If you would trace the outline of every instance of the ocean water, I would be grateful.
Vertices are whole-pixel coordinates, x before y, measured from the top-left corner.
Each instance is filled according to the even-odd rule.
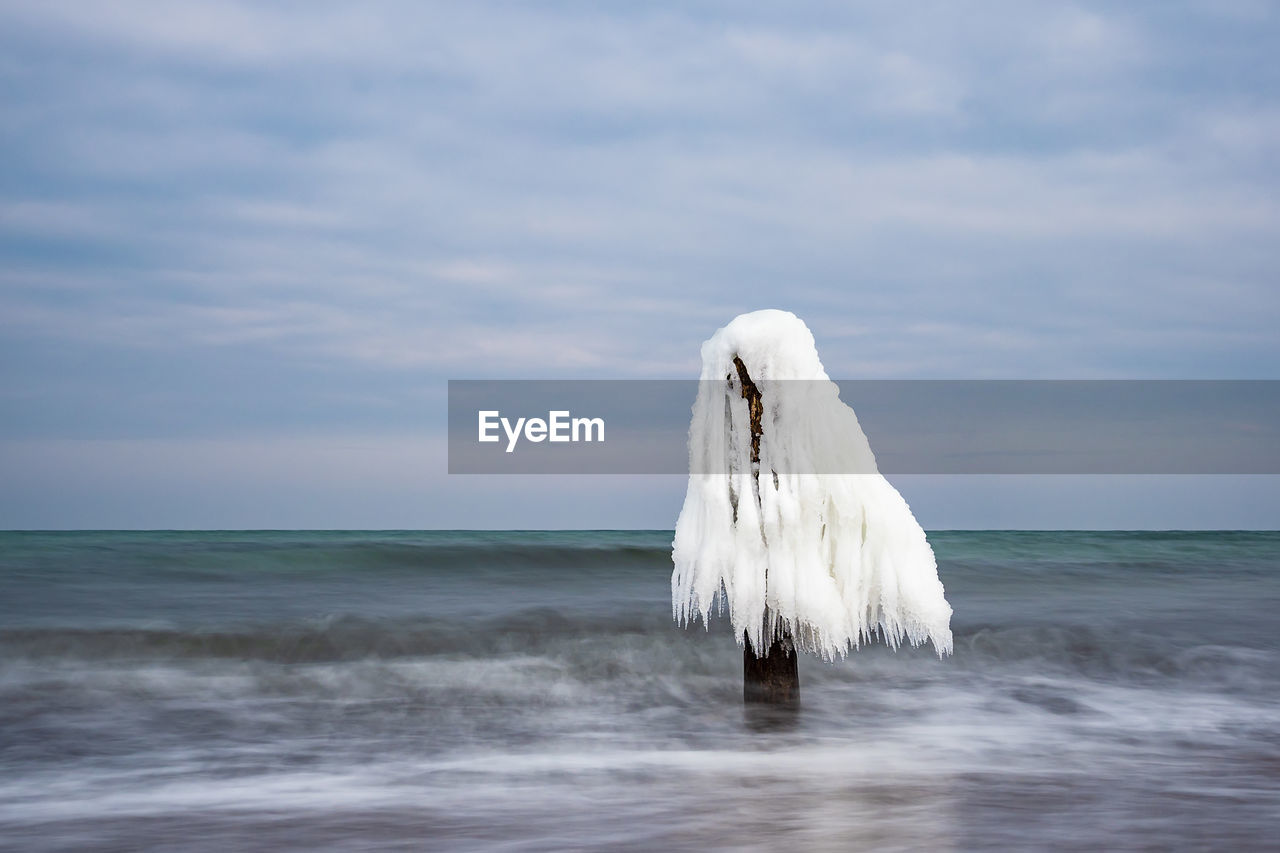
[[[864,648],[840,664],[801,660],[803,709],[793,721],[762,721],[743,712],[740,652],[724,623],[681,630],[670,619],[670,532],[159,532],[0,533],[0,847],[18,850],[679,850],[1274,849],[1280,834],[1280,533],[942,532],[930,534],[954,613],[955,655],[940,662],[930,649]]]

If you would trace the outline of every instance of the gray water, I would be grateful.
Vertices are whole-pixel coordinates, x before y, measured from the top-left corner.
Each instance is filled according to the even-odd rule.
[[[684,631],[670,623],[670,532],[525,532],[0,533],[0,846],[23,850],[228,849],[637,850],[1260,849],[1275,845],[1280,809],[1280,533],[939,532],[930,535],[955,616],[956,655],[940,662],[931,650],[862,649],[840,664],[801,661],[803,708],[797,719],[769,726],[743,714],[740,652],[724,623]]]

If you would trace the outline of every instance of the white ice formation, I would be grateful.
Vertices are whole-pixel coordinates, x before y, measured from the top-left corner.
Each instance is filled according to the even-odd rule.
[[[772,638],[785,627],[798,648],[832,661],[878,636],[895,648],[905,639],[915,646],[931,640],[940,657],[952,650],[951,615],[930,545],[902,496],[878,472],[872,452],[853,410],[843,403],[821,364],[811,331],[790,312],[767,310],[740,315],[702,345],[702,374],[689,434],[690,477],[673,544],[673,614],[683,626],[726,605],[739,643],[746,637],[755,649],[768,649]],[[750,410],[734,359],[738,358],[762,397],[757,466],[752,463]]]

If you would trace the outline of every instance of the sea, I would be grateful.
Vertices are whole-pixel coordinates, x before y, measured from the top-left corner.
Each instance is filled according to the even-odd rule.
[[[1280,532],[930,532],[954,617],[955,654],[940,660],[931,648],[863,647],[837,663],[801,660],[801,707],[795,715],[762,716],[742,704],[742,653],[726,621],[680,628],[670,617],[671,531],[0,532],[0,848],[11,850],[458,850],[462,851],[667,850],[1264,850],[1280,845]]]

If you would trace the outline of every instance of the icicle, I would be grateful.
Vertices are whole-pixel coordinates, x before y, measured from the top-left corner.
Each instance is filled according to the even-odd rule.
[[[901,495],[877,472],[874,457],[852,409],[839,400],[839,390],[824,372],[808,327],[789,311],[765,310],[738,316],[703,345],[701,385],[689,433],[690,479],[673,541],[672,610],[680,625],[707,618],[721,594],[740,643],[745,635],[755,648],[767,648],[766,624],[785,626],[800,649],[831,661],[879,635],[892,647],[931,641],[940,656],[951,651],[950,609],[925,535]],[[759,388],[763,403],[758,447],[752,448],[751,411],[736,360]]]

